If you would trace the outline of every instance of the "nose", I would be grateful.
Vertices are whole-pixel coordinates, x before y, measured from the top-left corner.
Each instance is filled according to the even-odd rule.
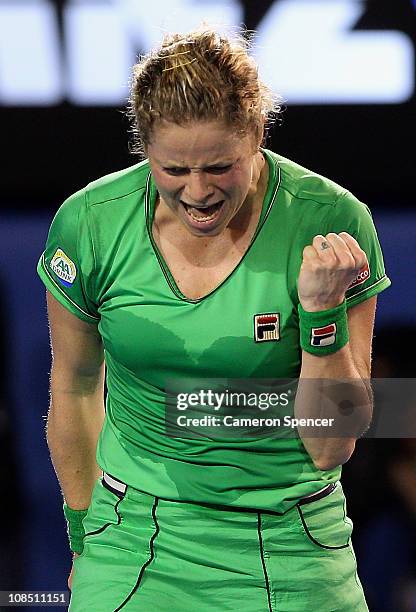
[[[203,171],[195,170],[197,171],[191,170],[187,177],[186,184],[183,191],[182,199],[187,203],[191,204],[206,203],[214,193],[214,187],[209,183],[209,179]]]

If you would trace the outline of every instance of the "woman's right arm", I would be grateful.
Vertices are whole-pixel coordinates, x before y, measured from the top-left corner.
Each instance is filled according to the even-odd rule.
[[[95,458],[98,437],[102,428],[105,413],[104,402],[104,388],[105,370],[103,344],[96,325],[83,321],[68,311],[47,290],[47,300],[52,352],[51,387],[51,400],[47,424],[47,439],[52,461],[67,505],[74,510],[86,509],[90,504],[92,492],[95,482],[101,473]]]

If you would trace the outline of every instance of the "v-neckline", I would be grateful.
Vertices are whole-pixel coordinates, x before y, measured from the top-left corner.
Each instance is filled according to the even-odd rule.
[[[206,294],[198,298],[193,299],[186,296],[181,292],[167,264],[154,239],[152,229],[158,192],[150,170],[147,178],[145,198],[145,212],[147,232],[153,250],[159,263],[162,272],[173,294],[182,301],[193,303],[198,303],[205,300],[221,288],[228,279],[235,274],[252,247],[272,208],[280,185],[281,175],[281,171],[277,161],[266,150],[262,149],[261,150],[269,166],[268,184],[263,201],[262,210],[254,233],[250,243],[242,257],[231,271],[219,284]]]

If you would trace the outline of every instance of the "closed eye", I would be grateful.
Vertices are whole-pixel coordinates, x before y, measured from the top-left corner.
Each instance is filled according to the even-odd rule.
[[[227,172],[232,168],[232,164],[222,166],[209,166],[203,169],[206,173],[218,175],[223,174]],[[189,169],[180,167],[164,167],[163,170],[167,173],[172,176],[181,176],[185,175],[189,173]]]
[[[162,169],[167,173],[173,176],[179,176],[184,175],[189,172],[187,168],[166,167],[165,167]]]
[[[221,174],[225,173],[231,169],[232,168],[232,164],[228,164],[230,165],[220,166],[213,166],[206,168],[206,171],[211,174]]]

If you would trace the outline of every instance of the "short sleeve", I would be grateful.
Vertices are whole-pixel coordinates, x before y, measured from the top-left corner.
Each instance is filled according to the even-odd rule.
[[[99,321],[98,307],[94,298],[95,292],[95,267],[94,248],[91,237],[87,212],[85,190],[81,190],[66,200],[56,213],[49,230],[46,247],[38,262],[37,271],[45,286],[62,305],[79,318],[85,321],[93,323]]]
[[[347,191],[342,194],[335,205],[333,212],[333,218],[329,220],[328,231],[338,233],[345,231],[354,237],[367,255],[368,265],[361,269],[350,285],[346,293],[347,308],[358,304],[377,294],[390,286],[392,282],[386,275],[381,247],[369,208]]]

